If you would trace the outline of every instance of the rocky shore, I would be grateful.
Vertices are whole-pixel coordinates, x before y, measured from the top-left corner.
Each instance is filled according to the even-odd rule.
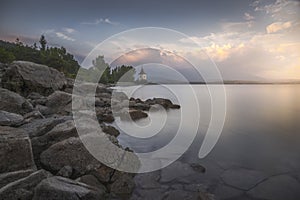
[[[21,199],[47,200],[62,199],[68,200],[119,199],[129,199],[136,185],[133,174],[121,172],[106,166],[99,162],[86,150],[79,137],[72,116],[72,95],[74,80],[65,78],[63,74],[49,67],[29,62],[18,61],[8,65],[0,64],[0,155],[1,159],[0,166],[0,200]],[[112,89],[98,83],[95,98],[95,108],[97,117],[103,131],[111,141],[126,151],[130,151],[130,149],[123,147],[118,143],[117,136],[120,134],[118,130],[108,124],[114,121],[114,116],[118,116],[123,120],[137,120],[148,116],[146,111],[162,107],[166,109],[180,109],[179,105],[173,104],[170,100],[159,98],[150,99],[145,101],[133,98],[129,99],[125,94],[121,93],[112,101]],[[128,104],[130,109],[124,109]],[[83,87],[89,87],[88,83]]]

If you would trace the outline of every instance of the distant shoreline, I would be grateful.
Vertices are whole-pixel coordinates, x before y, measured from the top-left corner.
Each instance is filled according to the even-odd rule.
[[[253,82],[249,81],[241,82],[230,81],[226,81],[222,83],[220,82],[207,82],[209,83],[202,82],[198,82],[180,83],[162,83],[164,82],[158,83],[147,83],[142,85],[296,85],[300,84],[300,80],[299,82]],[[137,86],[140,84],[124,83],[120,83],[116,86]],[[111,86],[115,86],[117,85],[113,85]]]

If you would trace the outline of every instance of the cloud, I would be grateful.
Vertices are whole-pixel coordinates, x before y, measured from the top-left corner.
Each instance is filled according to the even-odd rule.
[[[291,0],[276,0],[275,2],[270,4],[264,5],[262,5],[263,1],[259,1],[258,3],[252,5],[255,7],[255,11],[260,11],[264,12],[272,17],[274,20],[279,21],[287,21],[293,19],[298,16],[300,3],[299,1]]]
[[[59,32],[54,33],[56,34],[56,36],[62,39],[70,41],[75,41],[75,39],[64,34],[65,33]]]
[[[71,28],[66,27],[62,29],[63,31],[67,33],[72,34],[76,32],[76,30]]]
[[[223,23],[221,24],[223,31],[228,32],[241,32],[249,29],[252,28],[254,22],[252,21],[247,21],[245,22],[229,22]]]
[[[292,26],[292,24],[289,20],[288,22],[276,22],[271,24],[266,27],[267,33],[274,33],[288,29]]]
[[[244,19],[248,21],[256,19],[255,18],[255,17],[246,12],[245,14],[244,12]]]
[[[103,24],[118,25],[120,24],[118,22],[114,22],[112,21],[108,18],[102,19],[104,18],[99,18],[101,19],[96,19],[95,21],[89,22],[83,22],[80,24],[85,25],[97,25],[102,23]]]

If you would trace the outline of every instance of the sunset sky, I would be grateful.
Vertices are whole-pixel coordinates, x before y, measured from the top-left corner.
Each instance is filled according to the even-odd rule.
[[[81,62],[96,45],[113,35],[129,29],[144,27],[161,27],[175,30],[185,34],[191,39],[199,44],[204,52],[215,62],[225,79],[244,80],[255,80],[268,79],[272,80],[283,79],[300,79],[300,1],[292,0],[260,0],[256,1],[244,0],[209,1],[174,1],[170,0],[162,1],[140,1],[135,0],[119,1],[114,0],[88,1],[43,1],[37,0],[27,1],[3,0],[0,4],[0,39],[14,42],[17,36],[25,43],[32,44],[38,41],[41,34],[45,34],[50,46],[63,45]],[[201,59],[197,48],[190,47],[186,38],[179,38],[176,47],[169,45],[163,41],[157,41],[157,45],[174,52],[174,49],[181,49],[177,52],[180,57],[193,57]],[[143,60],[153,60],[162,55],[135,49],[135,58]],[[131,51],[139,44],[133,40],[123,40],[116,44],[119,48],[125,47]]]

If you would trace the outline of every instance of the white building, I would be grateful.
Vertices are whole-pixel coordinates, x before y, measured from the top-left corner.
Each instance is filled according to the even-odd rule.
[[[139,79],[137,79],[141,82],[147,82],[147,75],[144,71],[142,66],[140,73],[139,74]]]

